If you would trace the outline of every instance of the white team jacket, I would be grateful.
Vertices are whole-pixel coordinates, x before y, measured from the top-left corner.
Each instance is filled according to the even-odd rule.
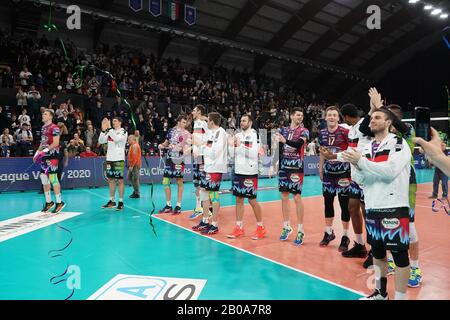
[[[207,141],[203,149],[204,153],[204,169],[206,173],[227,173],[228,166],[227,163],[228,157],[227,159],[228,151],[227,145],[228,143],[227,138],[227,134],[223,128],[219,127],[218,129],[214,130],[208,130],[207,134]]]
[[[355,167],[352,177],[358,184],[364,185],[364,191],[365,205],[366,209],[381,209],[388,208],[409,207],[409,183],[411,152],[407,143],[404,139],[398,138],[394,134],[390,133],[381,143],[375,154],[372,151],[372,143],[366,144],[357,150],[363,155]]]
[[[121,128],[117,131],[112,128],[105,132],[101,132],[99,138],[99,143],[103,144],[108,143],[106,161],[121,161],[125,160],[125,148],[127,141],[128,134],[125,129]]]
[[[231,158],[234,158],[235,170],[235,174],[246,175],[257,175],[258,173],[259,146],[257,132],[253,129],[249,129],[248,131],[238,133],[234,136],[239,137],[240,143],[239,147],[230,146],[229,151]]]

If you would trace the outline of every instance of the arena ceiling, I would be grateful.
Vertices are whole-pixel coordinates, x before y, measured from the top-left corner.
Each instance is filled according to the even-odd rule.
[[[137,21],[151,23],[232,41],[253,48],[252,50],[238,53],[250,59],[254,72],[267,72],[267,65],[275,61],[282,70],[282,76],[289,81],[334,97],[341,96],[364,79],[376,80],[382,75],[382,71],[404,61],[393,57],[417,48],[417,44],[432,36],[435,42],[439,40],[439,35],[450,19],[440,19],[432,17],[419,6],[411,6],[407,0],[399,1],[377,0],[216,0],[186,0],[178,2],[193,5],[197,8],[197,23],[190,27],[182,21],[173,22],[166,16],[155,18],[145,10],[136,13],[130,12],[127,0],[82,0],[80,1],[57,1],[58,3],[77,4],[83,9],[131,18]],[[190,41],[190,45],[195,47],[199,63],[209,65],[220,64],[223,59],[239,50],[216,43],[200,41]],[[185,41],[172,32],[156,32],[158,57],[164,56],[164,52],[174,41]],[[367,6],[376,4],[381,8],[381,30],[369,30],[365,24],[369,15],[366,12]],[[108,19],[97,19],[92,34],[94,45],[102,36],[102,32],[112,26]],[[449,13],[450,1],[426,0]],[[279,59],[277,53],[284,56],[297,57],[314,63],[301,63],[292,59]],[[261,54],[260,49],[275,53],[273,55]],[[148,1],[144,0],[144,6],[148,6]],[[316,64],[326,67],[317,68]],[[334,72],[338,69],[346,72]]]

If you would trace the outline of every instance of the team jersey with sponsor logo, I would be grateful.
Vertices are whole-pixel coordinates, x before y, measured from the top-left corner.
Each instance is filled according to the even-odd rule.
[[[306,142],[309,138],[309,131],[302,124],[298,127],[294,128],[288,127],[284,127],[280,129],[279,133],[288,141],[297,142],[301,139],[307,140],[299,148],[293,147],[287,144],[283,144],[282,148],[280,152],[280,170],[303,171],[303,167],[304,153]]]
[[[168,158],[174,160],[182,161],[184,158],[183,149],[190,143],[191,135],[187,130],[174,127],[169,130],[166,139],[169,143],[168,152]]]
[[[207,137],[208,127],[207,122],[203,120],[195,120],[194,123],[193,131],[192,136],[193,140],[193,152],[194,154],[203,155],[203,148],[198,146],[194,144],[194,142],[198,141],[203,143],[205,142]]]
[[[237,133],[236,136],[240,141],[240,146],[234,146],[229,149],[232,158],[234,155],[235,171],[236,174],[245,175],[257,175],[258,173],[259,146],[257,132],[253,129],[249,129],[249,130]]]
[[[319,144],[324,147],[327,147],[331,152],[336,154],[340,152],[344,151],[348,148],[349,144],[349,130],[340,126],[333,132],[331,132],[326,128],[319,131]],[[334,160],[325,160],[323,168],[324,174],[329,175],[341,175],[345,173],[350,171],[350,163],[342,162]]]
[[[204,147],[204,169],[206,173],[226,173],[228,168],[227,158],[228,154],[227,139],[227,134],[223,128],[219,127],[218,129],[212,130],[208,130],[208,134],[206,143]]]
[[[41,144],[42,148],[46,148],[50,146],[53,142],[54,137],[60,136],[60,130],[58,126],[52,123],[51,124],[43,126],[41,132]],[[60,151],[60,145],[57,146],[57,147],[51,150],[50,150],[48,155],[51,156],[58,157],[58,155]]]

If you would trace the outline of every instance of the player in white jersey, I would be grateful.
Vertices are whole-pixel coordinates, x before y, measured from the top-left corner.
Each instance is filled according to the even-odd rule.
[[[229,139],[229,151],[232,159],[234,157],[234,169],[235,173],[233,181],[233,193],[236,197],[236,225],[231,233],[226,236],[229,238],[237,238],[244,235],[243,219],[244,213],[244,200],[247,198],[254,212],[257,222],[257,227],[252,239],[256,240],[264,238],[266,231],[263,225],[261,208],[257,200],[259,160],[259,145],[257,132],[252,128],[253,118],[249,115],[242,115],[240,122],[240,127],[242,131]]]
[[[205,109],[203,105],[197,105],[192,112],[193,121],[194,121],[192,137],[193,169],[193,183],[196,190],[196,205],[194,211],[189,218],[192,220],[203,214],[203,210],[200,199],[200,185],[202,177],[205,175],[204,168],[204,163],[203,150],[202,146],[206,140],[207,137],[208,125],[206,120],[208,119],[205,115]]]
[[[356,239],[352,249],[342,252],[343,257],[352,258],[364,258],[367,256],[367,252],[363,236],[364,206],[363,192],[362,187],[357,184],[352,177],[349,188],[349,211]],[[346,104],[341,107],[340,112],[346,124],[350,126],[348,136],[348,148],[355,148],[360,147],[371,142],[369,137],[365,136],[359,131],[359,127],[363,119],[360,118],[357,107],[352,104]],[[320,150],[322,156],[328,160],[337,160],[342,161],[342,153],[333,154],[325,147],[321,147]],[[355,167],[351,164],[351,173],[355,172]]]
[[[119,188],[119,201],[116,210],[123,210],[124,181],[123,178],[125,159],[125,149],[128,134],[121,126],[122,122],[120,118],[114,117],[112,121],[113,125],[112,129],[110,120],[106,118],[102,120],[102,131],[99,137],[99,144],[108,144],[107,148],[106,165],[106,174],[109,183],[110,201],[101,208],[109,209],[117,206],[114,199],[117,183]]]
[[[205,165],[204,163],[205,175],[201,181],[201,187],[200,198],[202,202],[203,210],[202,221],[191,229],[197,231],[201,231],[202,234],[211,235],[215,234],[219,231],[218,224],[218,216],[220,208],[219,197],[219,190],[222,179],[222,175],[227,172],[227,157],[228,153],[227,142],[227,134],[221,126],[220,128],[221,118],[220,114],[216,112],[208,113],[208,134],[207,141],[203,146]],[[209,219],[209,206],[212,202],[213,212],[211,219]]]

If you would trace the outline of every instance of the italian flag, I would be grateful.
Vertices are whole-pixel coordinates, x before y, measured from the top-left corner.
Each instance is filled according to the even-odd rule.
[[[178,20],[180,16],[180,4],[176,2],[169,2],[168,11],[168,15],[172,21]]]

